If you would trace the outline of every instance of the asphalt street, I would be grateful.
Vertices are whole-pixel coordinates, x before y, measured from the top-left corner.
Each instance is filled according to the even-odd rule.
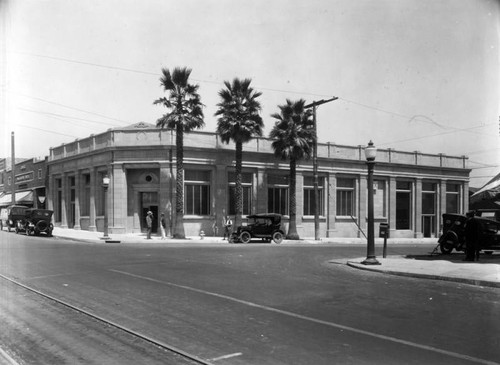
[[[86,243],[41,237],[19,236],[0,231],[0,274],[45,294],[153,339],[215,364],[494,364],[500,357],[498,313],[500,309],[498,289],[448,282],[394,276],[357,270],[345,265],[345,259],[362,256],[366,248],[354,245],[304,245],[292,246],[261,244],[214,246],[179,244],[152,246]],[[69,338],[79,339],[84,326],[88,331],[103,332],[99,323],[82,323],[78,313],[64,315],[65,321],[56,321],[58,311],[45,304],[48,314],[35,310],[24,312],[23,323],[48,321],[50,332],[61,331],[65,342],[51,336],[52,346],[34,345],[29,356],[39,351],[41,360],[54,352],[64,353]],[[21,363],[33,363],[20,345],[31,334],[17,321],[6,321],[26,302],[35,307],[41,306],[38,300],[3,283],[2,308],[10,308],[12,315],[4,316],[8,328],[0,339],[3,350]],[[142,351],[127,345],[118,346],[116,341],[127,344],[121,333],[103,339],[109,348],[115,363],[128,364]],[[391,254],[420,254],[433,249],[431,245],[399,245],[391,248]],[[114,363],[94,357],[79,355],[82,363]],[[37,325],[42,339],[44,325]],[[13,333],[16,341],[8,340]]]

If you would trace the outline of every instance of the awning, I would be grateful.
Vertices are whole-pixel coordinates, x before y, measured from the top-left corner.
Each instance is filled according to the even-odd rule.
[[[23,192],[16,192],[15,194],[16,204],[28,203],[32,204],[33,202],[33,192],[31,191],[25,191]],[[6,194],[1,197],[0,198],[0,206],[7,206],[12,204],[12,198],[11,194]]]
[[[500,200],[500,174],[498,174],[479,190],[470,197],[470,204],[472,207],[485,202],[490,203],[499,204]]]

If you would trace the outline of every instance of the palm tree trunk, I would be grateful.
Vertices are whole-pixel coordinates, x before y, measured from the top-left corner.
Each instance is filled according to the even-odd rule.
[[[179,123],[176,129],[176,197],[176,207],[175,228],[173,236],[175,238],[185,238],[185,233],[183,221],[184,209],[184,177],[183,154],[183,126]]]
[[[241,226],[243,209],[243,205],[242,182],[242,142],[236,142],[236,149],[235,156],[236,160],[235,173],[236,182],[235,191],[236,209],[236,213],[233,230],[234,229]]]
[[[290,183],[289,191],[290,209],[290,217],[289,228],[287,236],[287,239],[291,239],[296,240],[300,239],[300,238],[297,232],[296,219],[296,205],[297,207],[296,200],[296,160],[292,158],[290,160],[290,173],[289,177]]]

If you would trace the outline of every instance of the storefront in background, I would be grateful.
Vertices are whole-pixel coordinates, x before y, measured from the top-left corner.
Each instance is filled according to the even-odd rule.
[[[11,165],[7,159],[0,159],[0,207],[6,207],[12,204],[12,191],[15,191],[15,203],[18,205],[23,205],[30,207],[44,209],[46,208],[47,163],[48,157],[38,159],[38,158],[19,160],[15,163],[14,180],[13,179]]]

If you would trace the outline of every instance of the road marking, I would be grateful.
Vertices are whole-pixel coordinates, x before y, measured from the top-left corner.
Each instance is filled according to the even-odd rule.
[[[6,352],[2,349],[0,347],[0,357],[4,357],[3,358],[6,362],[9,365],[19,365],[19,363],[15,360]]]
[[[487,365],[500,365],[499,363],[478,358],[454,352],[449,351],[434,347],[400,339],[348,326],[322,320],[279,309],[247,301],[221,294],[211,292],[183,285],[173,283],[127,272],[113,269],[109,269],[109,271],[124,275],[157,283],[187,290],[223,299],[268,311],[307,321],[364,335],[400,344],[441,354],[460,359]]]
[[[242,354],[240,351],[239,353],[235,353],[221,356],[216,358],[211,359],[208,361],[217,361],[234,357],[241,356]]]

